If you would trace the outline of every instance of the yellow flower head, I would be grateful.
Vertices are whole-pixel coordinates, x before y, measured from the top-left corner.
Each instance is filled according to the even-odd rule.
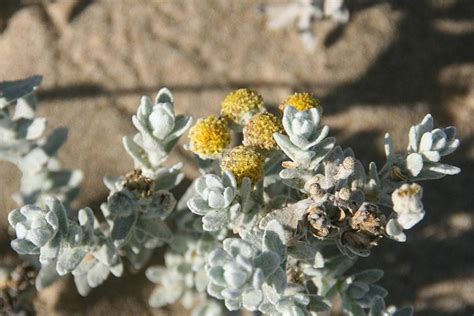
[[[255,114],[263,111],[264,107],[263,98],[256,92],[252,90],[248,89],[239,89],[232,92],[226,96],[222,103],[221,108],[221,116],[226,119],[230,122],[239,125],[245,125],[250,117]]]
[[[223,171],[228,171],[232,172],[235,177],[238,184],[240,184],[244,177],[249,177],[253,184],[257,183],[263,176],[263,167],[264,161],[263,156],[254,150],[248,147],[242,146],[238,146],[233,148],[229,153],[225,154],[221,162],[221,167]]]
[[[305,92],[301,93],[295,93],[287,98],[285,101],[280,104],[279,108],[282,112],[287,106],[292,106],[299,111],[306,111],[312,108],[321,109],[320,100],[314,97],[309,93]]]
[[[224,119],[212,115],[205,119],[201,119],[191,128],[189,133],[190,143],[190,149],[204,159],[212,159],[217,158],[222,154],[225,149],[231,142],[231,133]]]
[[[274,150],[278,148],[277,144],[272,135],[277,132],[282,134],[284,130],[282,123],[280,119],[274,115],[268,112],[264,112],[255,115],[251,118],[248,124],[244,129],[243,133],[244,137],[243,144],[254,148],[258,150],[267,151]]]

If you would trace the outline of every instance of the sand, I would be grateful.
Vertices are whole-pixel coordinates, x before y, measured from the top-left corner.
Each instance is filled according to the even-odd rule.
[[[387,131],[391,132],[398,150],[406,147],[408,126],[420,121],[427,112],[434,114],[437,125],[457,125],[461,144],[458,152],[446,160],[464,169],[462,174],[426,184],[424,202],[427,214],[423,222],[409,232],[407,244],[385,240],[370,258],[359,260],[358,267],[381,267],[387,272],[381,283],[390,291],[387,302],[399,305],[414,304],[418,315],[471,315],[474,311],[474,167],[473,124],[474,114],[474,5],[468,0],[397,1],[397,6],[383,1],[360,0],[351,2],[351,19],[347,25],[336,25],[328,20],[317,22],[314,27],[318,37],[318,48],[314,54],[306,53],[293,26],[277,32],[265,29],[265,19],[256,12],[256,1],[97,0],[29,1],[4,0],[0,6],[0,80],[10,80],[41,73],[45,79],[38,93],[40,103],[39,114],[48,118],[50,128],[65,126],[70,127],[70,139],[59,154],[64,167],[82,169],[85,177],[81,193],[74,206],[90,206],[96,210],[108,194],[101,177],[124,174],[134,167],[121,144],[121,138],[134,132],[130,119],[142,95],[153,96],[160,87],[167,86],[175,94],[176,112],[201,117],[218,112],[220,102],[230,90],[242,87],[257,89],[264,97],[268,106],[275,106],[286,96],[295,91],[309,91],[320,97],[324,108],[324,121],[343,146],[351,146],[366,165],[369,161],[383,162],[383,135]],[[182,311],[179,307],[158,311],[147,307],[147,298],[153,286],[141,273],[119,279],[111,278],[84,300],[76,293],[71,279],[62,281],[40,294],[36,302],[39,315],[180,315]],[[0,228],[7,229],[6,213],[16,206],[9,196],[18,188],[19,171],[3,161],[0,165]],[[197,176],[192,156],[180,146],[171,160],[185,160],[187,177]]]

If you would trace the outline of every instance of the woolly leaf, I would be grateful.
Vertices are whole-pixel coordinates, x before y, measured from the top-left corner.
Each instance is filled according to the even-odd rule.
[[[71,272],[78,266],[87,253],[85,247],[70,247],[69,245],[63,244],[60,249],[56,266],[57,271],[61,276]]]
[[[0,109],[5,107],[10,103],[24,96],[31,94],[40,84],[42,80],[41,76],[36,75],[25,79],[14,81],[8,81],[0,82]]]
[[[110,273],[110,272],[109,268],[105,265],[101,264],[100,262],[96,262],[88,272],[87,275],[87,281],[89,285],[89,286],[93,288],[98,286],[104,282],[108,277]]]
[[[360,282],[371,284],[376,282],[382,278],[384,274],[383,270],[375,269],[369,269],[364,271],[357,273],[353,275],[354,279]]]
[[[43,264],[37,276],[35,281],[35,285],[37,290],[40,291],[48,287],[58,280],[60,277],[56,270],[55,264]]]
[[[255,267],[259,267],[263,272],[265,276],[270,276],[279,266],[281,261],[279,256],[277,253],[269,251],[265,251],[256,257],[255,257],[254,261]]]
[[[283,227],[279,222],[275,220],[271,220],[265,227],[265,231],[263,237],[263,251],[270,251],[278,254],[281,258],[285,257],[286,253],[286,236]]]
[[[242,297],[242,303],[244,308],[250,311],[255,311],[257,310],[259,305],[262,301],[263,299],[263,295],[261,291],[259,290],[250,290],[252,291],[245,292]]]
[[[375,297],[372,301],[372,302],[370,307],[369,316],[384,316],[385,304],[385,303],[382,297]]]
[[[112,229],[111,236],[113,241],[116,246],[122,245],[127,242],[131,235],[132,230],[135,225],[136,219],[136,215],[132,215],[127,217],[118,217],[114,222]]]
[[[209,211],[202,219],[203,225],[203,229],[206,231],[216,231],[224,227],[225,227],[228,222],[229,219],[226,212],[220,211]]]
[[[23,239],[16,239],[11,242],[11,246],[18,254],[23,255],[36,255],[40,253],[39,247],[38,247],[31,242],[27,240]]]

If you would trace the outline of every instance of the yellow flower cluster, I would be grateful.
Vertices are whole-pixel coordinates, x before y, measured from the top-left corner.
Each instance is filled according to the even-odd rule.
[[[191,129],[189,133],[190,143],[190,149],[204,159],[211,158],[218,158],[230,144],[231,140],[231,133],[224,119],[212,115],[207,118],[199,120]]]
[[[264,105],[263,98],[256,92],[252,90],[248,89],[239,89],[232,92],[226,96],[222,103],[221,108],[221,116],[227,120],[231,123],[239,125],[244,125],[247,123],[251,116],[264,110]]]
[[[200,119],[191,129],[189,133],[190,142],[189,149],[204,159],[214,159],[221,158],[221,170],[232,172],[239,185],[244,177],[249,177],[254,185],[262,179],[265,156],[268,152],[279,148],[273,137],[273,133],[284,133],[281,118],[265,111],[263,99],[257,92],[249,89],[239,89],[228,94],[222,102],[220,117],[212,115],[204,119]],[[280,106],[281,111],[289,104],[301,112],[313,108],[320,108],[320,101],[308,93],[295,93],[287,98]],[[231,142],[231,128],[237,131],[242,131],[243,126],[243,145],[238,146],[229,151],[227,149]]]
[[[263,177],[263,173],[264,157],[256,151],[251,148],[243,146],[237,146],[229,152],[225,154],[221,162],[221,167],[223,171],[228,171],[232,173],[235,177],[238,184],[240,185],[244,177],[249,177],[253,184],[255,184]]]
[[[272,135],[277,132],[282,134],[284,130],[281,119],[272,114],[268,112],[264,112],[255,115],[251,118],[249,122],[244,129],[243,134],[244,136],[243,143],[245,146],[249,146],[262,151],[267,151],[274,150],[278,148],[277,144]]]
[[[319,99],[318,99],[314,97],[309,93],[305,92],[301,93],[295,93],[287,98],[285,101],[280,104],[279,108],[282,112],[287,106],[291,106],[293,107],[299,111],[306,111],[312,108],[315,108],[320,109],[321,107]]]

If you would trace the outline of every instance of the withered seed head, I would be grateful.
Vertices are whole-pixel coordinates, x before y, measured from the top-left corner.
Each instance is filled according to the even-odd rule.
[[[287,279],[289,282],[299,284],[304,284],[306,280],[305,281],[305,276],[303,272],[297,268],[295,267],[291,267],[286,271]]]
[[[355,230],[360,231],[365,231],[377,236],[382,233],[386,224],[386,219],[384,215],[380,212],[375,204],[364,203],[355,213],[349,221],[350,226]]]
[[[353,171],[355,167],[356,161],[354,157],[350,156],[348,156],[343,160],[342,164],[345,169],[349,171]]]
[[[347,201],[349,201],[351,196],[351,192],[349,188],[345,187],[342,187],[337,193],[337,197],[342,200]]]
[[[310,186],[309,191],[310,195],[316,199],[321,198],[326,194],[325,189],[324,191],[318,183],[312,183]]]
[[[332,228],[330,220],[327,216],[326,212],[321,208],[317,206],[311,205],[307,210],[307,218],[309,225],[310,230],[314,237],[319,239],[323,239],[330,234]]]
[[[135,169],[135,170],[126,174],[123,186],[132,191],[137,191],[138,194],[144,197],[150,197],[153,193],[153,187],[154,181],[150,178],[146,177],[142,175],[142,171],[139,169]]]

